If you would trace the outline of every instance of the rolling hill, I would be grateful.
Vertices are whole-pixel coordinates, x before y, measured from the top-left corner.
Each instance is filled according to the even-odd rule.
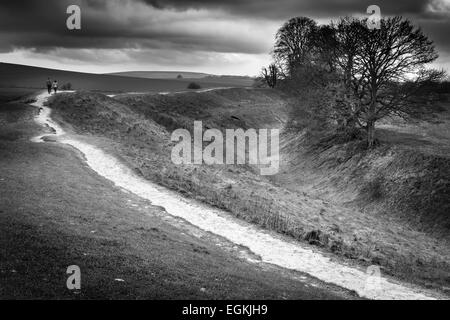
[[[114,73],[108,74],[118,76],[139,78],[152,79],[175,79],[179,81],[186,80],[194,81],[198,82],[200,81],[221,86],[228,87],[235,86],[239,87],[244,86],[253,86],[254,79],[250,77],[244,76],[222,75],[215,75],[202,73],[190,72],[166,71],[131,71],[129,72],[124,72]],[[182,79],[178,79],[181,74]]]
[[[47,77],[58,80],[60,86],[70,82],[73,89],[78,90],[109,92],[169,92],[186,90],[187,86],[193,80],[185,79],[159,79],[137,78],[126,76],[84,73],[43,68],[21,65],[4,63],[0,63],[0,88],[25,88],[40,89],[44,88]],[[202,88],[231,87],[242,87],[252,85],[252,81],[238,81],[232,78],[226,77],[212,80],[209,78],[195,80]]]
[[[180,74],[183,78],[194,79],[199,79],[204,78],[210,76],[209,74],[203,73],[192,72],[174,71],[130,71],[126,72],[108,73],[108,75],[115,75],[120,76],[140,78],[155,79],[176,79]]]

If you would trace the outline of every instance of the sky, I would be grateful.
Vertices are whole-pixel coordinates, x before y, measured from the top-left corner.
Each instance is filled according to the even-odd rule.
[[[401,15],[410,19],[415,25],[420,26],[428,37],[434,41],[440,56],[433,66],[450,71],[450,42],[447,37],[450,30],[450,0],[369,0],[343,0],[339,1],[321,0],[106,0],[0,0],[0,62],[5,62],[76,71],[98,73],[129,71],[168,70],[256,76],[271,60],[270,54],[278,28],[287,20],[296,16],[305,16],[315,19],[320,25],[343,16],[364,16],[369,5],[379,5],[382,16]],[[78,5],[81,10],[81,30],[69,30],[65,23],[69,16],[66,12],[68,5]]]

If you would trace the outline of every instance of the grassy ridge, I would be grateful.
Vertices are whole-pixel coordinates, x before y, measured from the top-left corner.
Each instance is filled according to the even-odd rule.
[[[365,150],[359,141],[332,145],[310,146],[295,135],[287,135],[284,152],[288,157],[289,175],[280,175],[276,180],[294,190],[302,188],[304,180],[309,180],[307,188],[314,191],[316,195],[328,198],[332,201],[343,203],[379,216],[386,215],[391,218],[400,220],[410,227],[434,236],[438,239],[449,241],[450,221],[450,203],[448,195],[450,191],[450,158],[421,152],[398,145],[383,144],[374,150]]]
[[[256,127],[279,124],[283,119],[274,118],[273,114],[281,115],[285,105],[285,97],[270,90],[224,90],[199,94],[162,96],[156,95],[121,96],[116,100],[100,95],[81,93],[57,96],[49,103],[60,121],[71,124],[76,133],[99,136],[108,139],[98,143],[102,146],[113,145],[112,150],[144,177],[197,199],[227,210],[238,217],[309,243],[361,264],[380,264],[385,273],[415,282],[435,287],[448,286],[449,276],[449,258],[447,245],[419,231],[407,228],[399,221],[386,220],[344,207],[311,195],[306,190],[289,190],[278,184],[254,174],[244,166],[174,166],[170,160],[170,132],[176,127],[192,127],[192,120],[203,119],[212,127],[224,128],[225,126]]]
[[[73,89],[116,93],[119,92],[164,92],[181,91],[186,90],[191,80],[187,79],[175,80],[177,79],[153,79],[126,77],[111,75],[94,74],[74,72],[19,65],[12,64],[0,63],[0,88],[28,88],[41,89],[45,88],[45,84],[48,77],[54,80],[58,80],[59,85],[62,86],[67,83],[71,83]],[[222,87],[239,87],[252,85],[252,81],[244,82],[226,78],[220,81],[208,81],[208,79],[196,79],[203,89]]]
[[[317,287],[293,280],[293,276],[277,268],[259,268],[257,264],[247,263],[232,246],[217,247],[216,243],[220,240],[206,233],[193,235],[190,227],[174,219],[168,221],[167,215],[159,208],[140,198],[124,192],[92,172],[83,162],[80,155],[72,149],[63,145],[51,143],[36,144],[29,141],[30,137],[40,133],[45,130],[33,122],[38,110],[23,103],[0,104],[0,244],[0,299],[320,299],[355,298],[346,292],[333,286],[321,287],[320,283],[310,279],[308,283],[315,283]],[[67,267],[75,264],[81,268],[81,291],[70,291],[66,289]]]

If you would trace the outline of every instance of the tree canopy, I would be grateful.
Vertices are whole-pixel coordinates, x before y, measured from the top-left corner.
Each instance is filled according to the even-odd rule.
[[[293,18],[284,24],[278,31],[273,52],[274,59],[291,87],[297,86],[299,90],[306,88],[310,93],[312,86],[330,100],[323,100],[325,113],[331,119],[337,123],[349,126],[358,126],[366,130],[368,147],[374,146],[375,138],[375,124],[378,120],[390,115],[409,116],[418,115],[423,104],[429,97],[426,88],[429,83],[439,81],[444,76],[444,72],[431,69],[427,69],[427,65],[435,60],[438,56],[432,41],[417,27],[408,20],[398,16],[380,20],[380,29],[370,29],[367,25],[367,19],[349,18],[342,18],[338,22],[320,26],[310,18],[302,17]]]

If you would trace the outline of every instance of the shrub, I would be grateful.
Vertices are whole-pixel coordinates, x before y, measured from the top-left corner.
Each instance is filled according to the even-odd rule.
[[[67,83],[61,86],[61,90],[72,90],[72,85],[69,81],[69,83]]]
[[[193,82],[189,83],[189,84],[187,88],[190,89],[200,89],[201,87],[198,83],[194,82]]]

